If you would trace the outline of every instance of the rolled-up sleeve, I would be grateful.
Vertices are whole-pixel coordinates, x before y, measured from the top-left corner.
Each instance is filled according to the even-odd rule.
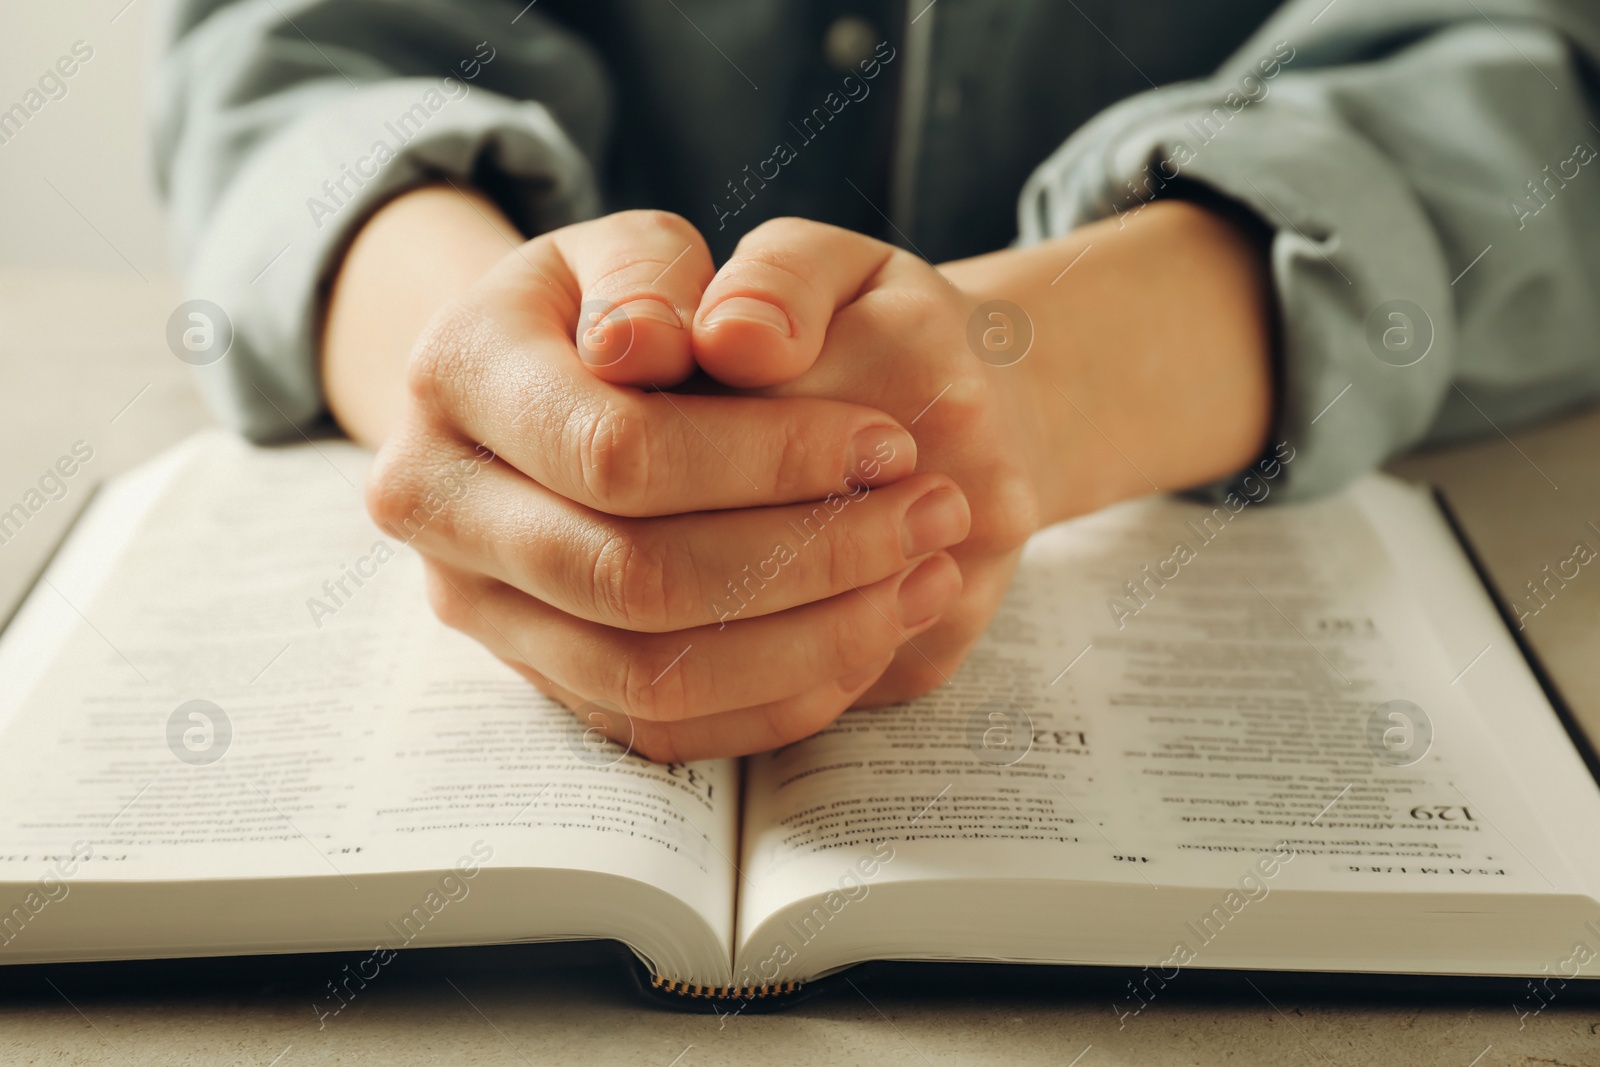
[[[203,391],[221,418],[253,440],[292,437],[324,414],[317,351],[326,289],[346,247],[372,212],[397,194],[431,181],[472,182],[495,198],[524,232],[535,233],[594,215],[599,208],[593,167],[610,109],[599,63],[581,41],[529,14],[492,0],[470,3],[446,0],[279,0],[192,0],[177,7],[155,94],[158,179],[169,206],[173,240],[188,295],[219,305],[232,325],[232,346],[218,362],[197,368]]]
[[[1270,268],[1279,310],[1280,376],[1276,437],[1294,449],[1278,499],[1306,498],[1333,490],[1411,446],[1513,427],[1600,395],[1600,130],[1590,89],[1600,49],[1600,9],[1587,0],[1538,3],[1528,0],[1307,0],[1283,9],[1210,80],[1152,90],[1102,113],[1037,169],[1024,190],[1019,211],[1022,241],[1040,241],[1087,222],[1137,210],[1144,203],[1194,182],[1253,211],[1271,232]]]

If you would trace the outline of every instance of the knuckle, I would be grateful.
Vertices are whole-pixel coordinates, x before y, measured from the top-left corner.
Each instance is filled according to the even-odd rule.
[[[901,287],[896,289],[880,291],[884,306],[881,316],[882,328],[898,337],[913,342],[929,338],[933,334],[941,333],[948,316],[944,303],[934,293],[922,288]]]
[[[430,565],[427,569],[427,596],[429,605],[435,616],[446,626],[459,631],[467,631],[469,622],[474,613],[473,605],[461,591]]]
[[[880,610],[856,596],[850,610],[828,613],[817,625],[813,641],[807,647],[811,661],[806,666],[812,677],[822,680],[839,675],[842,671],[880,658],[904,642],[898,630]]]
[[[995,388],[993,378],[981,361],[972,358],[963,345],[955,359],[939,368],[953,383],[950,398],[953,408],[975,415],[988,410],[991,405],[990,400]],[[952,327],[945,332],[955,336],[959,336]]]
[[[441,411],[454,410],[458,405],[471,376],[472,356],[483,340],[485,317],[462,304],[456,304],[443,311],[428,324],[413,346],[406,367],[407,392],[414,402],[428,410]]]
[[[613,215],[608,223],[619,231],[615,241],[601,257],[585,286],[586,292],[612,294],[621,300],[637,290],[653,291],[664,272],[686,253],[698,247],[704,254],[683,265],[706,274],[710,272],[709,257],[703,238],[695,227],[679,215],[659,209],[635,209]],[[663,236],[669,244],[685,246],[680,251],[662,248]],[[705,262],[695,269],[695,261],[701,259]]]
[[[821,225],[800,219],[777,219],[762,224],[743,239],[736,251],[739,270],[754,281],[770,286],[774,274],[785,276],[795,282],[807,296],[822,298],[827,288],[822,284],[820,269],[814,258],[795,250],[804,247],[805,229]]]
[[[816,433],[815,426],[808,432],[801,426],[793,426],[775,438],[763,436],[761,440],[767,447],[777,449],[769,467],[773,470],[774,495],[779,499],[804,499],[826,491],[835,484],[842,485],[844,459],[848,446],[831,440],[829,435]]]
[[[608,404],[598,410],[575,410],[569,418],[568,430],[579,465],[582,485],[597,506],[613,515],[638,515],[648,497],[651,477],[651,446],[645,421],[639,414],[617,404]]]
[[[1003,470],[992,473],[987,480],[984,532],[980,539],[983,547],[1003,552],[1020,549],[1039,527],[1042,513],[1038,497],[1028,479],[1016,470]]]
[[[594,609],[601,618],[615,620],[624,628],[637,631],[657,631],[667,627],[669,614],[665,562],[658,550],[625,532],[615,532],[606,537],[593,554],[591,569]]]
[[[459,349],[447,336],[442,326],[435,325],[419,336],[411,351],[407,364],[405,378],[408,394],[412,401],[427,409],[436,410],[440,407],[444,390],[441,382],[452,374],[459,358]]]
[[[809,219],[796,216],[779,216],[765,221],[753,228],[740,241],[737,249],[741,252],[778,246],[785,247],[799,244],[804,240],[829,229],[828,225]]]
[[[655,208],[637,208],[617,213],[617,220],[631,230],[657,230],[686,239],[698,236],[698,230],[684,217],[674,212]]]
[[[427,511],[424,505],[425,494],[413,458],[393,445],[380,451],[367,481],[364,494],[367,511],[378,527],[405,541],[410,541],[425,523]]]
[[[831,494],[812,510],[812,515],[827,514],[831,520],[826,527],[826,536],[821,539],[824,549],[822,567],[831,591],[847,589],[860,584],[865,566],[876,556],[883,555],[872,550],[869,540],[881,534],[881,529],[875,527],[870,530],[863,529],[859,523],[850,521],[851,516],[846,509],[850,499],[835,494]],[[839,501],[841,514],[833,514],[829,502]]]
[[[672,721],[685,717],[688,705],[684,673],[673,664],[679,653],[657,643],[652,644],[622,658],[618,686],[619,703],[630,716],[652,721]]]
[[[972,432],[994,432],[993,430],[979,431],[978,427],[993,426],[995,383],[993,377],[987,373],[978,360],[969,358],[958,363],[952,376],[953,386],[947,399],[951,401],[947,414],[956,420],[958,425]]]

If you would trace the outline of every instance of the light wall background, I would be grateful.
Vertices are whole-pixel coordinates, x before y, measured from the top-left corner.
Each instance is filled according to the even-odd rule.
[[[67,95],[47,102],[9,142],[0,145],[0,267],[52,267],[156,275],[172,272],[146,135],[147,75],[156,46],[156,27],[164,22],[165,0],[6,0],[0,6],[0,112],[10,108],[79,40],[93,47],[94,55],[67,81]]]

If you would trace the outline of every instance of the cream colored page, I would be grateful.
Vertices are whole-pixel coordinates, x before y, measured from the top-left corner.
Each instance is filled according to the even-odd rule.
[[[734,766],[721,762],[667,768],[584,745],[574,719],[472,641],[439,625],[425,606],[420,562],[412,550],[379,535],[364,514],[359,491],[368,457],[352,446],[330,443],[264,452],[214,433],[150,506],[143,526],[96,592],[64,573],[35,592],[39,598],[74,598],[73,617],[57,656],[13,714],[0,741],[0,880],[34,881],[49,857],[86,841],[94,852],[80,877],[142,879],[359,874],[372,871],[450,868],[476,846],[493,850],[489,865],[591,868],[645,881],[689,900],[717,931],[731,927],[736,810]],[[215,705],[198,720],[176,712],[195,699]]]
[[[1040,877],[1158,884],[1231,885],[1261,854],[1293,849],[1278,884],[1358,890],[1550,891],[1576,884],[1508,774],[1443,654],[1351,496],[1301,507],[1250,506],[1227,520],[1198,505],[1161,498],[1132,503],[1043,532],[1030,543],[1010,592],[986,635],[949,684],[907,706],[849,713],[819,736],[749,762],[741,931],[797,896],[848,886],[861,859],[877,851],[875,879]],[[1394,699],[1425,709],[1433,734],[1423,757],[1419,734],[1368,732],[1374,710]],[[1547,706],[1496,711],[1550,716]]]

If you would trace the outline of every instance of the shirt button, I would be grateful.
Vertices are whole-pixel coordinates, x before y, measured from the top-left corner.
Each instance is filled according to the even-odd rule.
[[[835,20],[828,29],[824,41],[824,54],[829,64],[838,69],[854,71],[860,63],[873,57],[875,48],[880,41],[879,33],[872,24],[858,16],[848,15]]]

